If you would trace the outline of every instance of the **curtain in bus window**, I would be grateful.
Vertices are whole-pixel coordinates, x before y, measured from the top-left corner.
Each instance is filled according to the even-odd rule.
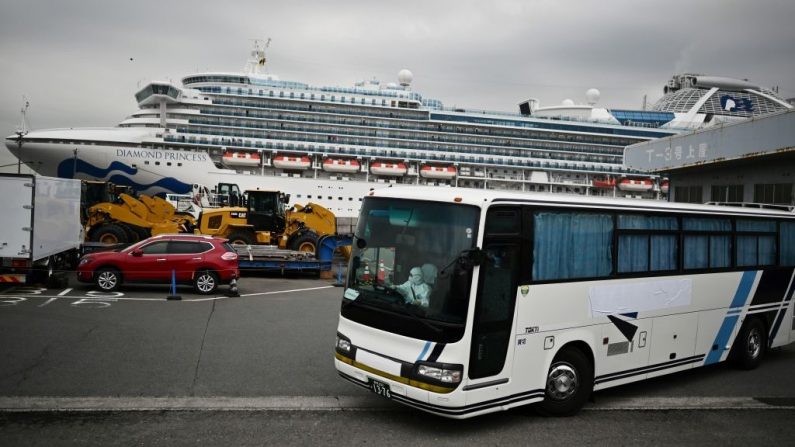
[[[784,222],[780,224],[781,263],[782,265],[789,266],[795,265],[795,223]]]
[[[736,222],[736,228],[738,232],[776,232],[776,223],[773,221],[749,220],[744,220],[738,219]]]
[[[684,239],[684,251],[685,255],[684,260],[684,269],[694,269],[707,268],[708,264],[708,244],[709,240],[707,236],[686,236]]]
[[[623,235],[619,236],[618,259],[618,273],[654,271],[676,270],[677,250],[676,236],[672,235]],[[649,216],[633,214],[620,214],[617,219],[618,229],[647,230],[678,230],[678,223],[676,217],[668,216]]]
[[[684,236],[684,269],[714,268],[729,267],[730,263],[731,238],[727,235],[694,235],[690,234]],[[684,218],[683,223],[683,230],[687,231],[710,232],[727,232],[732,230],[731,221],[727,219],[705,218]]]
[[[729,219],[701,218],[685,218],[683,221],[683,230],[688,231],[731,231],[731,223]]]
[[[730,236],[710,236],[710,268],[718,268],[729,267],[731,262],[731,240]]]
[[[622,215],[624,214],[618,216],[618,229],[632,229],[655,230],[678,230],[678,223],[676,217],[668,216],[655,216],[633,215]]]
[[[775,241],[776,223],[772,221],[738,219],[736,222],[736,229],[738,233],[743,232],[768,232],[773,234],[767,235],[738,235],[737,239],[738,243],[737,266],[771,265],[775,263],[776,247]]]
[[[677,237],[673,235],[652,235],[650,243],[651,244],[650,271],[660,271],[675,270],[677,267]]]
[[[536,212],[534,218],[534,250],[533,279],[538,280],[599,277],[610,275],[612,268],[612,259],[611,244],[613,228],[613,220],[611,215],[573,212]]]
[[[737,236],[737,266],[753,266],[757,265],[757,236]]]
[[[648,244],[649,235],[620,235],[618,243],[618,272],[623,273],[648,271],[649,267]]]

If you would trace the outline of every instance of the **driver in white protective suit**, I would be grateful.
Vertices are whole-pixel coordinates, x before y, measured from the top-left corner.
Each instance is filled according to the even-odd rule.
[[[419,305],[424,307],[428,307],[429,303],[428,297],[431,290],[430,286],[424,281],[423,274],[421,267],[415,267],[410,270],[409,280],[404,283],[393,287],[404,297],[406,303]]]

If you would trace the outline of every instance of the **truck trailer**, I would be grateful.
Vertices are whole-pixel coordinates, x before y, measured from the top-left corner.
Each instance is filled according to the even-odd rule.
[[[81,180],[22,174],[0,174],[0,269],[0,283],[24,283],[45,282],[73,268],[78,258],[83,238],[83,228],[81,222]]]

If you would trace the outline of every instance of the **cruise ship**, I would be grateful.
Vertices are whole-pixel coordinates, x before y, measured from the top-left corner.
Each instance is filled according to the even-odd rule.
[[[598,108],[599,91],[588,90],[585,105],[568,100],[559,105],[543,108],[534,98],[520,102],[516,113],[450,108],[411,89],[413,73],[401,69],[395,84],[369,80],[348,87],[321,87],[280,79],[266,70],[266,44],[256,41],[242,73],[210,72],[185,76],[179,84],[154,80],[135,94],[139,109],[113,128],[80,128],[37,130],[10,136],[4,142],[12,153],[41,175],[104,180],[131,186],[143,193],[191,193],[197,185],[236,184],[245,189],[272,189],[288,192],[296,203],[318,202],[340,217],[357,216],[361,200],[372,188],[406,185],[423,185],[664,199],[668,186],[664,178],[627,169],[622,164],[624,146],[716,123],[745,118],[792,107],[773,92],[743,80],[687,74],[675,76],[665,87],[665,96],[647,111]]]

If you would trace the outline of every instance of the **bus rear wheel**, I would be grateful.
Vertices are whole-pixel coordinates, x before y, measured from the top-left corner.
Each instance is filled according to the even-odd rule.
[[[594,374],[592,365],[586,357],[578,348],[565,348],[557,354],[551,365],[546,379],[545,394],[545,399],[538,407],[542,414],[553,416],[570,416],[579,412],[589,397],[593,389]]]
[[[756,368],[762,362],[767,346],[767,332],[765,326],[759,318],[750,318],[745,321],[732,346],[730,353],[733,362],[739,369],[750,370]]]

